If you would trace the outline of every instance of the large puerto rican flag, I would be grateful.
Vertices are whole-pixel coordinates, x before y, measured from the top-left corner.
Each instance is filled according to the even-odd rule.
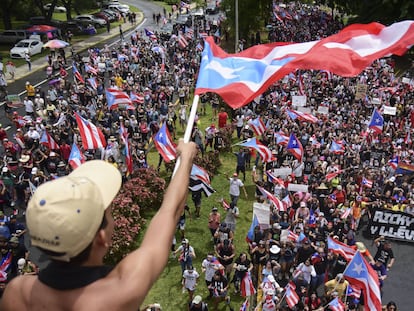
[[[259,136],[264,134],[266,130],[266,127],[264,123],[263,122],[260,117],[255,118],[257,119],[252,119],[248,121],[248,123],[252,128],[256,135]]]
[[[387,27],[378,23],[349,25],[338,33],[320,40],[300,43],[276,43],[257,45],[236,54],[228,54],[215,44],[213,37],[206,37],[195,94],[201,94],[211,92],[219,94],[227,104],[234,108],[238,108],[245,105],[267,89],[271,84],[298,69],[327,70],[334,74],[348,77],[357,75],[375,60],[389,54],[403,55],[414,43],[414,21],[407,20],[395,23]]]
[[[86,157],[84,155],[80,150],[76,143],[73,143],[69,157],[68,161],[73,170],[77,168],[83,163],[86,161]]]
[[[304,152],[301,142],[297,139],[295,135],[292,133],[290,136],[286,149],[299,161],[302,161],[303,156]]]
[[[365,310],[374,311],[378,311],[382,310],[381,297],[378,276],[376,272],[369,264],[361,254],[358,250],[355,255],[350,262],[343,273],[344,277],[349,281],[349,283],[363,290]]]
[[[356,252],[357,251],[350,246],[334,239],[330,237],[328,237],[328,250],[332,251],[334,253],[339,254],[343,257],[348,261],[352,259]]]
[[[82,139],[82,143],[84,150],[91,149],[103,148],[106,146],[106,142],[105,137],[100,129],[96,127],[93,123],[83,118],[79,114],[75,113],[75,116],[80,133]]]
[[[272,194],[268,191],[262,187],[258,186],[257,187],[262,194],[264,196],[274,205],[277,210],[281,212],[286,211],[285,206],[276,196]]]
[[[46,146],[51,150],[56,150],[60,148],[59,146],[53,138],[47,131],[48,130],[44,130],[44,131],[39,141],[42,144]]]
[[[382,133],[384,125],[384,119],[380,112],[376,109],[375,108],[372,114],[368,126],[369,130],[370,129],[375,133],[377,134]]]
[[[263,162],[270,162],[272,159],[272,154],[268,147],[267,147],[258,141],[257,140],[256,138],[251,138],[253,139],[248,139],[248,140],[242,143],[240,143],[240,146],[242,146],[255,149],[259,154]]]
[[[154,140],[154,144],[158,151],[161,155],[163,157],[164,161],[168,163],[176,158],[176,146],[173,141],[172,142],[171,136],[166,126],[166,125],[165,121],[159,131],[155,134],[153,140]]]
[[[134,110],[135,108],[132,101],[128,95],[128,94],[122,91],[116,89],[110,88],[109,88],[105,91],[108,107],[109,109],[113,109],[117,108],[122,107],[129,110]]]

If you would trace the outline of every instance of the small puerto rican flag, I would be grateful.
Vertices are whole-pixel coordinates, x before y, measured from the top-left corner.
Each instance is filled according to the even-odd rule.
[[[362,179],[362,186],[364,186],[368,188],[372,188],[373,187],[373,183],[372,181],[367,179],[364,176]]]
[[[72,65],[72,69],[74,77],[80,82],[84,84],[85,83],[83,78],[81,74],[78,70],[74,62]]]

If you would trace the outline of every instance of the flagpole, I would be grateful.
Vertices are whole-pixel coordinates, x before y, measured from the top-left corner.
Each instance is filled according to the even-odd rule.
[[[190,114],[188,119],[186,128],[183,139],[184,143],[188,143],[190,140],[192,132],[196,114],[197,112],[199,99],[199,95],[195,95],[193,99],[193,102],[191,107]],[[176,162],[172,176],[174,176],[180,165],[180,158],[178,157],[176,161]]]

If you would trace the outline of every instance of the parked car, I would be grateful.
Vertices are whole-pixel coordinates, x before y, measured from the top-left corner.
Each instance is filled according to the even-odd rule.
[[[60,29],[62,33],[66,33],[69,30],[71,33],[76,35],[77,34],[81,33],[82,31],[83,26],[79,23],[75,21],[62,21],[60,25],[59,24],[59,29]]]
[[[107,14],[112,15],[115,19],[115,21],[117,21],[121,18],[121,14],[117,11],[114,11],[110,9],[105,9],[101,11]]]
[[[54,19],[47,20],[45,16],[33,16],[35,17],[31,17],[29,20],[30,25],[47,25],[59,28],[62,22],[62,21]]]
[[[29,53],[30,56],[41,53],[43,48],[43,44],[40,40],[40,36],[36,35],[31,35],[29,39],[25,39],[20,41],[10,50],[10,54],[11,58],[23,58],[25,57],[25,53]]]
[[[21,40],[29,38],[30,34],[27,31],[23,30],[7,30],[1,33],[0,34],[0,44],[14,44],[20,41]]]
[[[111,4],[107,6],[109,7],[108,8],[112,10],[115,10],[122,14],[126,14],[130,12],[130,9],[128,5],[120,4]]]
[[[107,22],[114,22],[118,20],[116,16],[117,15],[110,14],[106,12],[102,11],[92,14],[95,16],[95,17],[104,19]]]
[[[96,28],[103,27],[106,25],[106,21],[103,19],[94,17],[93,15],[89,15],[85,14],[86,15],[79,15],[74,18],[74,20],[80,23],[84,26],[86,27],[87,26],[90,24]]]
[[[66,8],[63,6],[57,6],[57,4],[54,8],[54,12],[65,13],[66,13]],[[52,5],[53,4],[49,3],[43,6],[44,10],[49,11]]]

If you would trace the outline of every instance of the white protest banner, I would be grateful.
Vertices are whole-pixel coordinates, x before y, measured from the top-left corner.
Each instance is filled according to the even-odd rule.
[[[289,183],[288,186],[288,191],[299,192],[308,192],[308,185],[304,184],[297,184]]]
[[[255,202],[253,205],[253,214],[256,215],[259,224],[261,228],[262,229],[266,229],[270,227],[270,205],[266,204],[260,203]]]
[[[410,84],[410,82],[411,82],[409,78],[405,77],[402,78],[402,83],[406,84]]]
[[[329,107],[323,106],[319,106],[317,112],[321,114],[327,114],[325,115],[329,114]]]
[[[371,103],[374,105],[380,105],[381,103],[381,102],[380,98],[372,98]]]
[[[285,168],[273,169],[273,174],[276,176],[287,176],[291,174],[292,172],[292,168],[289,167]]]
[[[298,111],[303,113],[307,113],[311,114],[312,113],[312,109],[308,107],[298,107],[297,109]]]
[[[388,106],[384,105],[383,108],[383,114],[390,115],[396,115],[397,108],[395,107]]]
[[[292,96],[292,105],[298,107],[302,107],[306,106],[306,101],[307,97],[303,95],[299,96],[300,95],[294,95],[296,96]]]

